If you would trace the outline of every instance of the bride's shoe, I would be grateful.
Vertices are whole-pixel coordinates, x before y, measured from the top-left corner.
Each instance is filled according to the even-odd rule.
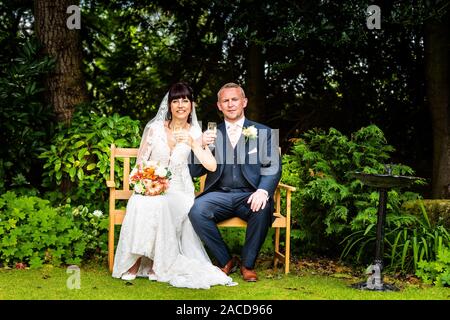
[[[129,272],[125,272],[127,273],[124,273],[121,277],[122,280],[131,281],[131,280],[135,280],[136,276],[136,274],[133,274]]]

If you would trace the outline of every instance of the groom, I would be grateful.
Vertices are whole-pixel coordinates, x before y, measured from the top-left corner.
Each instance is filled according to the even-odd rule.
[[[189,213],[190,220],[197,234],[217,260],[220,268],[227,275],[236,270],[237,266],[241,263],[240,270],[244,280],[253,282],[258,280],[254,267],[258,254],[273,220],[273,210],[274,206],[273,195],[281,176],[281,164],[278,146],[278,137],[266,126],[246,119],[244,113],[247,102],[244,91],[240,86],[234,83],[227,83],[219,90],[217,106],[224,116],[224,123],[219,124],[217,130],[217,140],[215,134],[207,130],[203,135],[203,145],[214,143],[214,152],[218,164],[216,172],[207,172],[199,162],[195,161],[189,165],[191,176],[196,177],[207,174],[204,192],[196,198],[194,204]],[[232,258],[216,224],[235,216],[247,221],[247,227],[245,241],[241,254],[242,263],[236,257]]]

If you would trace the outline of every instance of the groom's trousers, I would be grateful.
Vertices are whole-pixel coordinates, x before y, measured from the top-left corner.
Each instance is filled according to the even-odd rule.
[[[253,192],[246,192],[231,189],[229,192],[217,191],[208,192],[195,200],[194,204],[189,213],[189,217],[194,229],[209,250],[216,258],[220,267],[224,267],[231,258],[228,248],[223,240],[216,224],[219,222],[235,216],[239,217],[247,222],[247,227],[245,241],[242,251],[241,256],[243,266],[249,269],[253,269],[260,249],[265,239],[268,229],[272,222],[271,199],[267,202],[264,209],[254,212],[250,208],[250,203],[246,203],[248,199]]]

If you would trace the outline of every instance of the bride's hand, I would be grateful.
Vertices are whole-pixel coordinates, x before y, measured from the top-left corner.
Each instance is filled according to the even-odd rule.
[[[214,143],[217,137],[216,133],[214,131],[210,130],[206,130],[202,135],[202,142],[201,140],[202,146],[206,146]]]
[[[186,131],[185,130],[178,132],[174,133],[174,136],[178,144],[179,143],[184,143],[191,147],[193,140],[189,133]]]

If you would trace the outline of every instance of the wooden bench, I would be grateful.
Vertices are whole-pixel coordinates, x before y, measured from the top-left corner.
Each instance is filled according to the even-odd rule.
[[[134,191],[129,188],[130,158],[136,158],[138,152],[138,148],[116,148],[113,143],[111,146],[110,165],[110,178],[106,182],[109,189],[109,217],[108,258],[109,269],[112,273],[114,263],[115,241],[115,225],[121,225],[125,215],[125,209],[116,209],[116,200],[128,200]],[[285,274],[289,273],[290,249],[291,204],[291,193],[296,190],[294,187],[279,183],[274,196],[275,204],[275,210],[274,215],[276,218],[272,225],[275,229],[274,258],[274,268],[276,269],[279,262],[283,262]],[[116,159],[123,158],[123,178],[122,189],[116,189],[115,168]],[[246,222],[238,217],[234,217],[219,223],[218,227],[246,227]],[[284,255],[280,250],[280,239],[281,229],[285,229],[285,246]],[[286,208],[283,215],[281,205],[281,190],[286,190]],[[196,194],[203,193],[206,176],[202,176],[200,180],[200,191]]]

